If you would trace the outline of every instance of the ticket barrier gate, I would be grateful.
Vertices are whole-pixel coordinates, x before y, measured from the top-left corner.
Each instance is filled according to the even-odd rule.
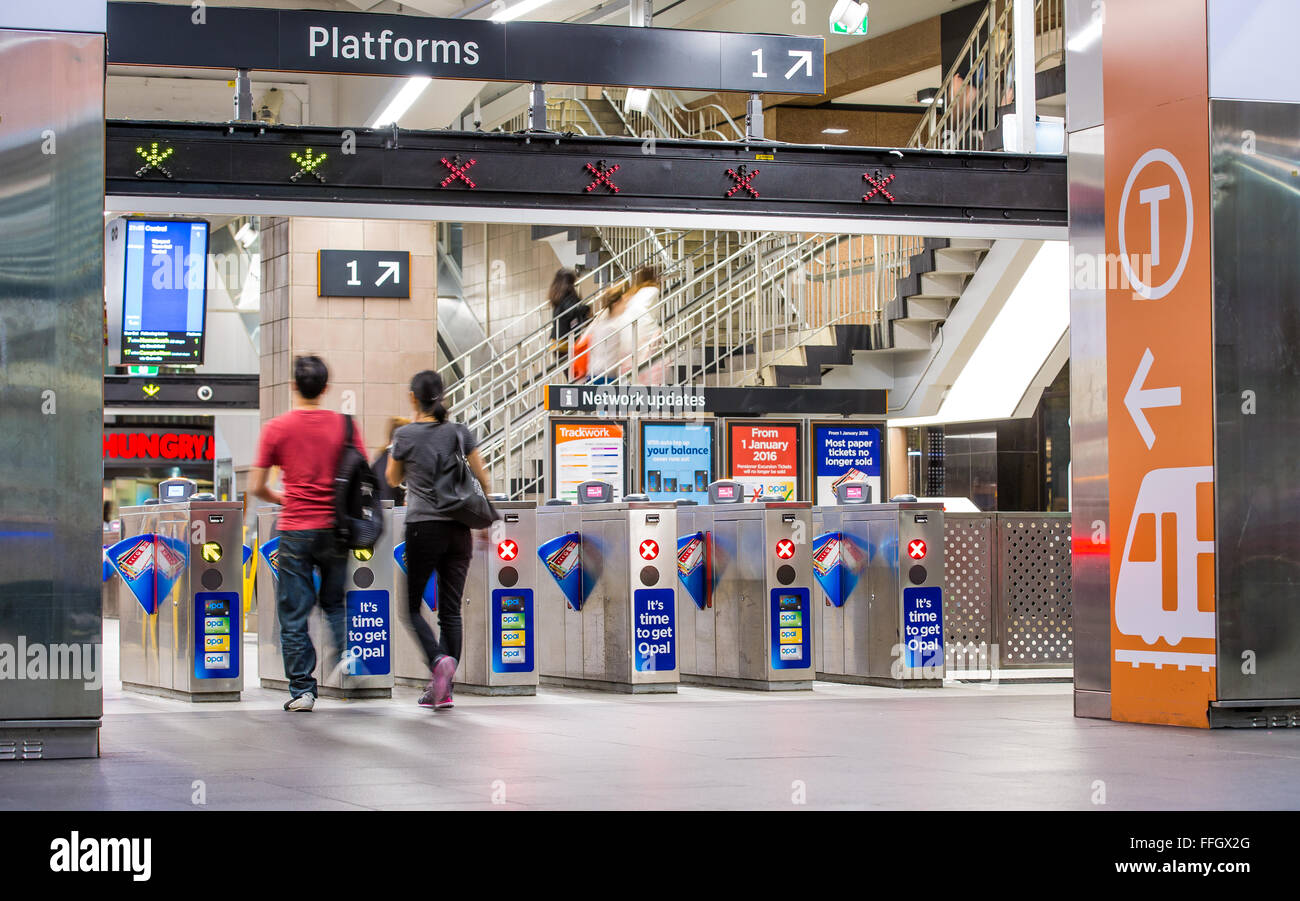
[[[211,495],[197,494],[184,501],[122,508],[120,515],[121,540],[104,550],[105,558],[118,576],[120,677],[125,690],[197,702],[239,700],[243,687],[242,656],[242,504],[213,500]]]
[[[348,550],[343,595],[347,661],[342,663],[343,649],[337,649],[319,604],[313,607],[309,619],[309,633],[318,658],[314,672],[320,697],[355,699],[391,697],[394,680],[392,637],[396,627],[394,609],[398,602],[393,583],[393,502],[383,501],[384,531],[373,550]],[[279,532],[276,526],[278,506],[265,506],[258,512],[259,569],[256,587],[258,606],[258,656],[260,684],[264,689],[289,690],[282,654],[277,603]]]
[[[509,502],[493,496],[494,505],[503,518],[488,528],[473,531],[473,555],[462,599],[463,647],[454,682],[455,689],[464,693],[500,696],[535,695],[538,683],[536,593],[540,564],[532,549],[536,548],[536,504],[532,502]],[[425,656],[409,624],[404,556],[405,506],[394,510],[394,606],[397,612],[393,638],[394,671],[398,683],[423,687],[431,680]],[[425,593],[425,603],[421,613],[436,627],[437,592],[431,587]]]
[[[633,693],[676,693],[678,681],[676,624],[677,586],[674,551],[678,532],[676,504],[628,498],[613,504],[611,484],[585,481],[578,488],[579,504],[551,501],[536,510],[539,573],[537,611],[540,680],[544,684]]]
[[[686,597],[679,606],[679,666],[683,682],[772,691],[811,689],[814,676],[811,543],[812,539],[811,506],[801,502],[744,503],[744,487],[738,482],[723,479],[709,485],[709,504],[681,506],[678,511],[678,568]]]
[[[815,611],[817,678],[827,681],[906,688],[941,686],[944,674],[943,596],[945,582],[943,505],[903,501],[878,504],[862,503],[869,495],[869,486],[849,482],[836,487],[838,505],[815,508],[814,566],[821,589]]]

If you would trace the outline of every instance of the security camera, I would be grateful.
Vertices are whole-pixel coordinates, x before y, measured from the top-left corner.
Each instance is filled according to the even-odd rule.
[[[214,392],[211,387],[207,385],[202,385],[197,388],[196,393],[199,400],[206,402],[212,400]]]

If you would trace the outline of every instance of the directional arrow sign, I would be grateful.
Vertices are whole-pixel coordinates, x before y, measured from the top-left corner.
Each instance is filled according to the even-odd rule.
[[[787,52],[790,57],[796,60],[795,64],[785,73],[785,79],[790,80],[802,67],[808,77],[813,77],[813,63],[811,50],[792,50]]]
[[[318,257],[318,295],[324,297],[371,297],[406,298],[410,296],[409,283],[410,253],[400,251],[321,250]]]
[[[1125,395],[1124,403],[1148,449],[1153,447],[1156,436],[1145,415],[1145,410],[1154,408],[1180,406],[1181,402],[1181,388],[1177,386],[1161,388],[1145,389],[1143,385],[1155,360],[1151,351],[1148,347],[1144,353],[1134,377]]]

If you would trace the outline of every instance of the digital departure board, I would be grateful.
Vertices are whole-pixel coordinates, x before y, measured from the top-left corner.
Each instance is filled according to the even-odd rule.
[[[206,221],[176,220],[129,220],[127,224],[122,329],[122,364],[151,364],[196,365],[203,362],[206,303],[207,258],[209,225]]]

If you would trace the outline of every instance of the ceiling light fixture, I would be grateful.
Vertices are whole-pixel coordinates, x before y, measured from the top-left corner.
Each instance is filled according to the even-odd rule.
[[[431,77],[410,77],[392,100],[370,125],[371,129],[395,124],[405,115],[432,81]]]
[[[495,13],[488,18],[491,22],[509,22],[521,17],[551,2],[551,0],[522,0],[513,6]]]
[[[938,89],[932,87],[919,90],[916,95],[916,102],[929,105],[935,103],[938,93]]]
[[[848,133],[849,129],[844,128],[829,127],[822,130],[822,134],[836,135]]]

